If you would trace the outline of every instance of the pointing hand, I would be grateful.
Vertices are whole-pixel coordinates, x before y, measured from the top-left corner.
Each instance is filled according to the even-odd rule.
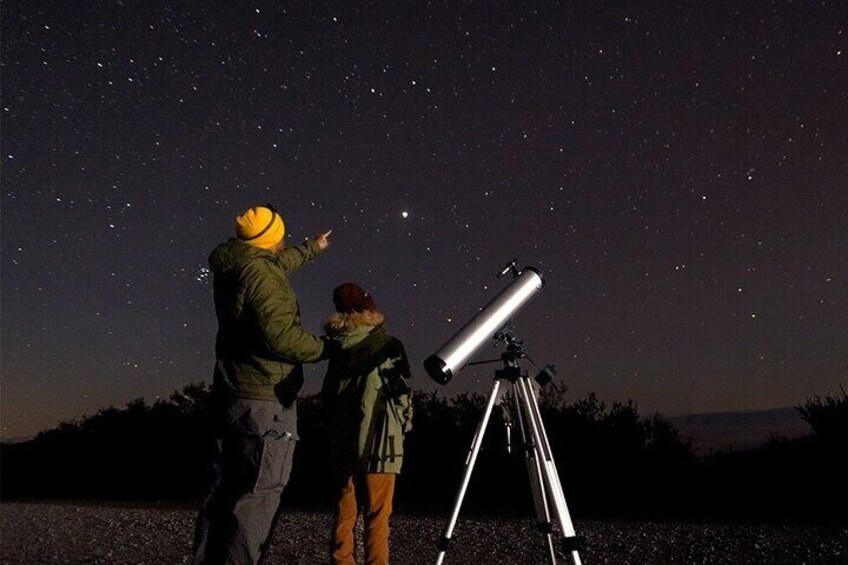
[[[320,250],[325,250],[330,244],[328,237],[332,232],[332,230],[329,230],[323,233],[322,233],[315,237],[315,240]]]

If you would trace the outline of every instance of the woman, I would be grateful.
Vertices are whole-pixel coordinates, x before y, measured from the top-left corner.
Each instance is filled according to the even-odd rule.
[[[365,531],[364,549],[367,565],[388,564],[388,523],[391,512],[396,475],[400,472],[403,461],[403,437],[411,429],[412,421],[410,390],[405,381],[410,377],[410,369],[403,343],[383,329],[385,318],[370,295],[355,283],[345,283],[335,289],[333,295],[336,311],[327,324],[329,363],[322,390],[322,400],[330,430],[331,460],[334,468],[335,516],[332,532],[331,563],[335,565],[354,565],[354,529],[359,507],[363,508]]]

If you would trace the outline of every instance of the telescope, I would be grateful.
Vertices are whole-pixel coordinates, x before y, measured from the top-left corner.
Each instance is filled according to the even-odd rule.
[[[498,278],[511,273],[515,279],[498,294],[438,350],[424,361],[424,368],[435,381],[441,384],[446,384],[463,368],[484,343],[493,338],[498,330],[544,286],[545,282],[541,273],[535,267],[529,267],[519,270],[514,259],[499,272]]]
[[[569,556],[573,565],[581,565],[578,549],[582,538],[577,536],[567,506],[551,448],[542,420],[536,393],[527,373],[519,364],[519,360],[526,357],[521,340],[517,340],[506,323],[519,310],[544,286],[545,282],[540,272],[531,266],[519,271],[514,259],[499,272],[498,277],[511,273],[514,279],[438,350],[424,361],[425,370],[437,382],[445,384],[464,367],[485,342],[491,339],[497,344],[505,343],[507,347],[500,357],[504,367],[495,372],[492,388],[466,460],[464,473],[449,521],[439,542],[436,565],[442,565],[447,552],[460,510],[494,405],[498,402],[502,383],[507,383],[510,387],[530,480],[539,531],[545,534],[549,565],[557,565],[557,556],[553,535],[555,523],[561,535],[562,552]],[[546,366],[536,379],[540,387],[553,378],[553,366]]]

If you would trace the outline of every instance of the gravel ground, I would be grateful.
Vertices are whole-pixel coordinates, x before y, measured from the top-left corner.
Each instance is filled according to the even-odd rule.
[[[40,503],[8,503],[0,506],[0,563],[111,564],[188,564],[194,515],[193,510]],[[698,524],[674,522],[633,522],[579,521],[574,525],[588,544],[580,554],[585,564],[748,564],[848,564],[848,527],[826,527],[769,525]],[[530,528],[530,520],[460,516],[445,564],[525,564],[546,563],[543,536]],[[288,511],[276,528],[269,563],[309,565],[324,562],[322,556],[330,521],[329,513]],[[392,518],[392,561],[396,564],[434,563],[436,543],[445,527],[447,516],[419,516],[399,514]]]

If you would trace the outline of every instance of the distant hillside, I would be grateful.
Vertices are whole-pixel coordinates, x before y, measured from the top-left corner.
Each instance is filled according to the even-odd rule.
[[[810,426],[803,420],[797,410],[792,407],[758,411],[725,412],[688,415],[670,418],[674,425],[678,427],[684,437],[691,440],[693,448],[698,455],[706,455],[713,451],[724,450],[744,450],[761,446],[774,437],[797,438],[812,433]]]
[[[31,440],[35,438],[35,436],[17,436],[15,437],[0,437],[0,443],[5,444],[15,444],[24,443]]]

